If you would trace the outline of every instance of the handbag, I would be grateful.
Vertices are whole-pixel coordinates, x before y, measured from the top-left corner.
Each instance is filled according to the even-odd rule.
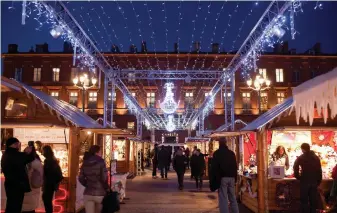
[[[101,213],[112,213],[120,210],[120,205],[119,200],[118,193],[113,191],[109,191],[104,197],[102,201],[103,208],[102,209]]]

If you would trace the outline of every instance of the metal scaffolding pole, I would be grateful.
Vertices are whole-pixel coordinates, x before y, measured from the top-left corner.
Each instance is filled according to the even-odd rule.
[[[112,85],[111,83],[111,102],[110,117],[110,126],[113,127],[113,123],[114,111],[114,99],[116,98],[116,94],[114,81],[111,81]]]
[[[104,80],[104,104],[103,121],[103,126],[106,127],[107,127],[108,119],[108,107],[109,109],[108,102],[108,79],[105,75]]]
[[[141,140],[142,136],[142,128],[143,130],[142,121],[142,117],[139,113],[137,116],[137,138],[138,136]]]

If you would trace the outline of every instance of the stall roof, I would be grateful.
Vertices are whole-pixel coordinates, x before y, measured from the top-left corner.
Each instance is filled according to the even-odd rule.
[[[209,137],[213,138],[224,137],[230,137],[243,135],[252,132],[250,131],[244,131],[240,130],[242,131],[217,131],[212,133]]]
[[[255,131],[261,129],[267,124],[282,116],[283,113],[287,112],[292,109],[293,103],[293,99],[294,98],[290,97],[283,102],[277,105],[247,125],[247,126],[240,130],[243,131]]]
[[[66,122],[69,122],[78,127],[89,128],[103,128],[103,126],[99,124],[86,114],[80,110],[76,107],[68,103],[54,98],[23,83],[3,77],[1,77],[1,84],[13,90],[21,92],[26,93],[26,95],[30,94],[34,99],[35,101],[38,100],[40,101],[42,105],[47,105],[50,110],[54,110],[58,117],[63,117]]]

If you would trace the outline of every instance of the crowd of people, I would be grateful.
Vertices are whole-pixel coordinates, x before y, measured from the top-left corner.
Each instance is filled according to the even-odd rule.
[[[54,194],[58,189],[59,185],[63,178],[62,172],[58,162],[54,155],[52,148],[48,145],[42,146],[40,141],[33,142],[33,141],[28,142],[28,147],[24,148],[24,152],[20,152],[21,142],[16,138],[9,138],[6,142],[6,149],[1,160],[1,170],[5,177],[5,183],[4,183],[7,200],[5,213],[35,213],[35,211],[38,207],[42,190],[42,198],[45,208],[46,213],[53,213],[53,204],[52,202]],[[38,153],[42,153],[41,158]],[[41,159],[43,155],[44,160]]]

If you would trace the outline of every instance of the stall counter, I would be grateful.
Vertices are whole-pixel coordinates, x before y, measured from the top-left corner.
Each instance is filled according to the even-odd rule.
[[[268,209],[271,211],[280,211],[295,212],[299,212],[300,208],[300,182],[294,178],[290,178],[276,179],[268,178]],[[257,177],[249,177],[241,175],[239,181],[240,179],[240,198],[242,203],[248,208],[252,211],[256,213],[258,212],[258,205],[257,194],[258,186]],[[330,192],[332,186],[333,180],[331,179],[324,179],[320,185],[319,190],[323,196]]]

